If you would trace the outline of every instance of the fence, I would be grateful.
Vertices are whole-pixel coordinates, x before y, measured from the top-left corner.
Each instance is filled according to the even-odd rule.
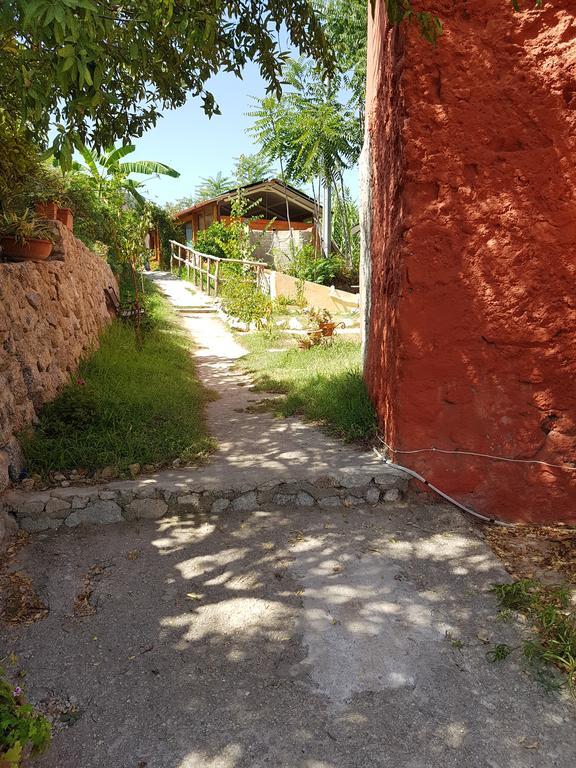
[[[255,272],[256,285],[266,293],[270,293],[269,281],[265,271],[268,265],[262,262],[238,259],[230,259],[217,257],[197,251],[192,247],[170,240],[170,270],[173,271],[174,261],[178,262],[178,276],[182,278],[182,269],[186,268],[186,276],[189,281],[192,275],[193,283],[209,295],[218,295],[221,278],[220,267],[221,262],[229,264],[234,263],[242,264],[245,270]]]

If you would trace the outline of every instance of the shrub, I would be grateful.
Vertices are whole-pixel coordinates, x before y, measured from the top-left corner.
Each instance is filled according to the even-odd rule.
[[[292,249],[290,265],[287,273],[297,278],[326,285],[331,284],[341,268],[340,261],[335,257],[326,258],[318,255],[311,243],[306,243],[302,247]]]
[[[273,309],[273,304],[270,298],[262,293],[258,288],[252,273],[246,273],[241,275],[227,276],[223,282],[221,292],[223,308],[228,315],[248,324],[253,322],[261,326],[264,320],[271,317]]]
[[[49,746],[51,738],[50,724],[45,717],[36,713],[31,705],[27,703],[22,690],[18,687],[14,688],[5,677],[4,672],[0,667],[0,765],[10,768],[17,768],[21,765],[21,761],[29,749],[32,756],[40,754]]]
[[[226,258],[228,254],[228,246],[235,235],[231,227],[221,222],[213,222],[207,229],[198,232],[195,247],[200,252],[222,258]]]

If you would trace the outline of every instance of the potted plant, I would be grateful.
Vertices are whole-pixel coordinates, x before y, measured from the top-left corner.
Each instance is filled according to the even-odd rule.
[[[71,231],[73,230],[73,213],[71,209],[67,207],[58,207],[57,215],[57,219],[60,221]]]
[[[52,220],[57,220],[58,211],[59,207],[57,202],[53,201],[37,201],[35,204],[35,211],[37,215],[41,218]]]
[[[12,260],[21,261],[44,261],[49,257],[52,251],[54,236],[52,229],[27,208],[22,214],[13,213],[5,213],[0,216],[0,244],[5,255]]]

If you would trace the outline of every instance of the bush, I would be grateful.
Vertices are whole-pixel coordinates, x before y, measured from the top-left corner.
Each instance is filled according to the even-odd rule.
[[[228,247],[235,235],[231,227],[221,222],[213,222],[207,229],[198,232],[195,247],[200,252],[222,258],[226,258],[228,254]]]
[[[40,754],[49,746],[51,738],[50,724],[45,717],[36,713],[31,705],[26,702],[23,691],[18,687],[14,688],[4,676],[4,671],[0,668],[0,765],[10,768],[17,768],[21,765],[21,761],[29,749],[32,756]]]
[[[271,317],[273,309],[273,304],[270,298],[262,293],[258,288],[252,273],[246,273],[240,275],[226,276],[222,284],[221,294],[223,308],[228,315],[248,324],[253,322],[261,326],[264,320]]]
[[[326,285],[332,284],[341,267],[340,260],[335,257],[326,258],[318,255],[311,243],[306,243],[302,247],[292,249],[291,260],[288,271],[290,275],[300,279]]]

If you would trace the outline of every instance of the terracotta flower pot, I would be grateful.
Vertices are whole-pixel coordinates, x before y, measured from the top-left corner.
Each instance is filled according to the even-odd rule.
[[[334,333],[336,327],[336,323],[332,322],[326,322],[324,323],[320,323],[320,329],[324,337],[331,337]]]
[[[58,208],[57,219],[60,221],[71,231],[73,230],[73,214],[71,209],[67,208]]]
[[[43,239],[29,239],[24,244],[13,237],[6,236],[0,238],[0,243],[4,254],[14,261],[32,261],[37,262],[46,260],[50,255],[52,251],[53,245],[51,241]]]
[[[53,202],[39,202],[35,204],[35,210],[39,217],[51,220],[56,220],[58,216],[58,205]]]

